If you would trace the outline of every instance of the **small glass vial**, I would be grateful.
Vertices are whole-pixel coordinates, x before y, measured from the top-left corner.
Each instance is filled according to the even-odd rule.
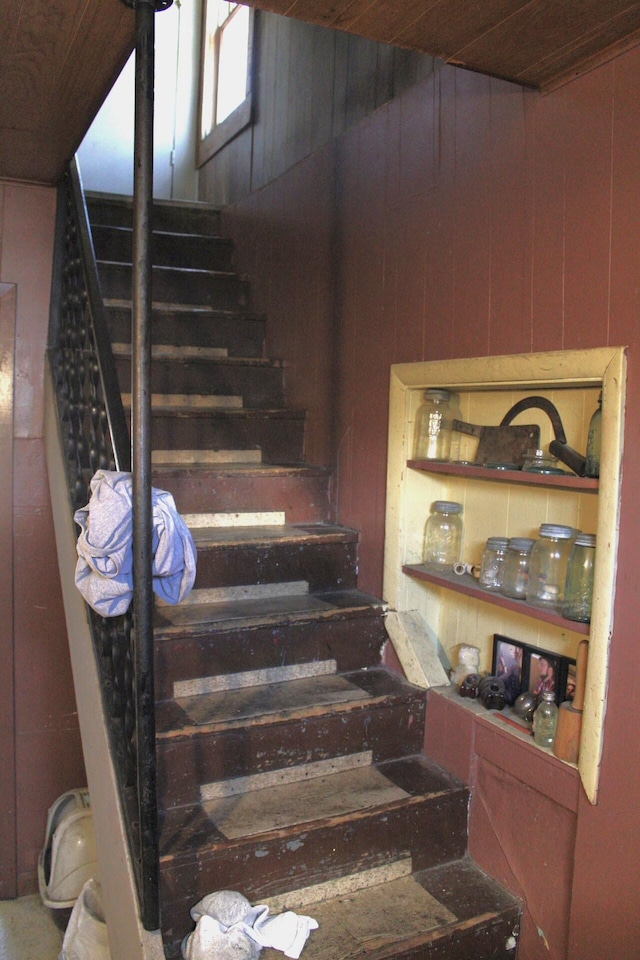
[[[534,713],[533,720],[533,726],[534,742],[538,745],[550,749],[553,745],[556,732],[558,717],[558,708],[555,702],[555,694],[550,691],[546,691],[541,694],[540,702]]]
[[[532,549],[526,598],[527,602],[536,606],[558,608],[563,599],[568,560],[576,530],[569,526],[545,523],[540,526],[539,532],[540,536]]]
[[[486,589],[492,591],[500,591],[503,579],[504,565],[508,543],[508,538],[498,537],[488,537],[482,558],[479,579],[479,584]]]
[[[417,412],[414,440],[414,459],[419,459],[447,461],[450,455],[452,427],[451,396],[448,390],[434,389],[427,389],[424,395],[424,401]]]
[[[579,534],[575,540],[569,558],[565,585],[564,598],[561,605],[562,615],[568,619],[590,623],[593,588],[596,536],[592,534]]]
[[[456,562],[460,561],[463,529],[461,514],[463,510],[462,503],[437,500],[432,505],[432,512],[426,523],[425,536],[424,564],[432,569],[443,571],[447,569],[451,569]]]
[[[529,576],[530,555],[536,540],[530,538],[519,537],[509,539],[503,572],[501,591],[503,595],[517,599],[526,599]]]
[[[601,391],[598,400],[598,406],[591,419],[588,434],[585,469],[585,476],[598,479],[600,468],[601,436],[602,406],[602,394]]]

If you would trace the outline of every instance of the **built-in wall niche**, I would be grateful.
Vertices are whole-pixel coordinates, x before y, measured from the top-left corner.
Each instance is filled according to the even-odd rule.
[[[459,645],[470,642],[481,649],[481,669],[490,672],[493,636],[498,633],[574,659],[580,639],[589,636],[589,662],[578,770],[590,801],[596,803],[607,690],[609,647],[611,641],[618,533],[619,493],[623,438],[626,355],[624,348],[598,349],[404,364],[391,367],[389,440],[384,595],[393,610],[420,612],[434,641],[455,667]],[[477,589],[470,579],[452,577],[449,583],[421,573],[425,526],[433,500],[450,499],[464,504],[463,561],[478,564],[488,536],[536,536],[541,522],[563,523],[598,536],[591,625],[583,625]],[[415,417],[427,387],[445,387],[456,395],[458,418],[479,425],[496,426],[516,401],[534,394],[550,399],[560,413],[568,444],[583,454],[586,448],[589,423],[602,390],[603,402],[601,474],[599,480],[542,476],[412,460]],[[520,414],[513,423],[538,423],[541,445],[546,451],[555,434],[547,414],[534,407]],[[478,440],[459,434],[452,455],[456,460],[473,461]]]

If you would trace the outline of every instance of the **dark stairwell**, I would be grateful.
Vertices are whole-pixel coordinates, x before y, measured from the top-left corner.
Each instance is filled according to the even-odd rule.
[[[282,363],[263,357],[265,319],[251,312],[249,284],[233,272],[231,244],[217,237],[218,215],[210,208],[156,203],[154,210],[152,429],[154,486],[171,490],[199,548],[196,589],[184,604],[174,607],[156,605],[155,652],[161,926],[167,957],[178,957],[180,941],[193,927],[188,911],[203,895],[219,889],[237,889],[252,901],[311,915],[319,921],[302,954],[308,960],[455,958],[514,958],[520,906],[466,858],[468,790],[423,754],[425,693],[380,665],[385,638],[384,603],[357,590],[357,532],[337,526],[331,513],[331,471],[304,463],[304,412],[286,408]],[[87,199],[101,285],[126,411],[130,392],[131,205],[126,201],[96,196]],[[264,959],[283,955],[266,949]]]

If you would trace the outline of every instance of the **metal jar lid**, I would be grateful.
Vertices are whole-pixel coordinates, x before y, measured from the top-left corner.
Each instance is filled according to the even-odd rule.
[[[533,547],[535,540],[531,538],[516,537],[509,540],[508,548],[521,552],[530,552]]]
[[[542,537],[557,539],[569,539],[573,538],[575,532],[573,528],[569,526],[546,523],[542,523],[539,530],[541,538]]]
[[[434,511],[442,513],[461,513],[463,510],[463,506],[458,502],[438,500],[433,503]]]

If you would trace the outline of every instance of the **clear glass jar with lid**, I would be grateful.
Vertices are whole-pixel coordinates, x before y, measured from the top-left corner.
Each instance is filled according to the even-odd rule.
[[[540,702],[534,713],[533,720],[533,728],[534,740],[537,745],[550,749],[553,745],[556,733],[558,718],[558,708],[555,702],[555,693],[551,691],[546,691],[541,694]]]
[[[499,591],[502,585],[504,565],[508,543],[508,538],[502,537],[489,537],[483,552],[479,577],[479,584],[488,590]]]
[[[539,538],[532,549],[526,598],[527,602],[536,606],[558,608],[563,599],[568,559],[576,532],[572,527],[558,524],[542,523],[539,529]]]
[[[569,558],[567,569],[564,596],[561,606],[562,615],[568,619],[586,623],[590,622],[593,590],[596,538],[595,534],[579,534],[575,539]]]
[[[510,539],[507,548],[502,580],[501,591],[503,595],[517,599],[526,599],[529,577],[529,572],[531,553],[535,542],[534,538],[515,537]]]
[[[441,571],[451,569],[461,558],[463,527],[461,514],[464,510],[461,503],[450,501],[439,500],[433,502],[430,515],[425,526],[424,563],[429,568]]]
[[[418,409],[415,426],[413,455],[414,459],[447,461],[450,455],[452,432],[452,420],[451,395],[448,390],[431,388],[424,392],[424,401]]]

